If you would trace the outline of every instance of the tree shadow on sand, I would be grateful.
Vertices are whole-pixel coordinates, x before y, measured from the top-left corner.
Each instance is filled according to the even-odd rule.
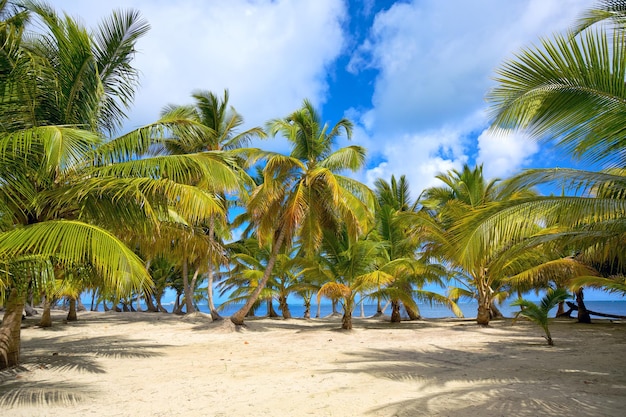
[[[32,347],[23,349],[21,365],[0,372],[0,408],[13,408],[23,406],[71,406],[87,400],[98,394],[87,385],[63,381],[59,374],[67,373],[70,380],[72,372],[83,372],[95,374],[102,374],[106,372],[99,362],[100,357],[125,359],[154,357],[163,355],[155,350],[166,346],[138,340],[128,340],[121,337],[71,337],[61,341],[54,340],[47,343],[49,334],[42,332],[41,338],[34,337],[28,342]],[[55,374],[54,380],[30,378],[33,371]]]
[[[561,361],[550,360],[550,354],[567,355],[568,348],[561,352],[547,350],[540,344],[524,343],[515,347],[493,342],[473,351],[461,350],[433,345],[421,351],[403,349],[377,350],[347,354],[352,357],[343,363],[349,365],[349,369],[335,369],[330,372],[342,372],[367,373],[376,378],[388,379],[390,384],[401,381],[403,391],[409,387],[412,398],[383,405],[369,411],[369,415],[392,415],[397,417],[422,415],[533,416],[541,415],[602,416],[622,416],[623,397],[626,380],[621,372],[611,376],[611,381],[589,379],[589,372],[569,373],[557,366]],[[520,354],[520,350],[537,357],[544,355],[549,357],[538,363],[526,355]],[[602,393],[605,400],[598,400],[593,393]],[[606,401],[607,395],[614,396],[614,401]],[[565,367],[575,367],[575,364],[565,363]]]
[[[83,385],[69,383],[49,380],[39,381],[25,381],[15,378],[13,380],[5,381],[0,383],[0,408],[7,409],[29,406],[47,407],[48,406],[60,406],[67,407],[74,406],[89,399],[93,393]]]

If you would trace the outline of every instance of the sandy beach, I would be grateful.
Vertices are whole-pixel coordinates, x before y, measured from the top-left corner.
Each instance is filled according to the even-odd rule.
[[[237,330],[227,321],[213,323],[204,316],[188,317],[151,313],[79,312],[79,322],[63,323],[64,312],[56,312],[52,329],[37,328],[38,317],[26,319],[22,333],[22,366],[0,373],[0,407],[4,416],[418,416],[623,416],[626,408],[626,323],[599,321],[590,326],[571,321],[555,321],[551,327],[556,346],[548,347],[539,328],[527,322],[495,321],[489,328],[478,327],[470,320],[426,320],[393,325],[378,318],[354,319],[354,331],[340,331],[340,318],[312,319],[250,319],[244,329]]]

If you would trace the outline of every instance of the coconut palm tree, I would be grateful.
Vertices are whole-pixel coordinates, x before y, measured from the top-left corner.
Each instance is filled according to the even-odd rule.
[[[263,276],[270,254],[269,247],[260,247],[257,238],[247,238],[227,245],[231,251],[230,257],[232,266],[228,273],[228,277],[223,282],[224,291],[235,291],[236,297],[230,299],[226,304],[231,304],[243,301],[253,292]],[[302,269],[300,260],[297,256],[297,247],[290,250],[281,252],[278,256],[271,276],[263,293],[265,300],[270,303],[276,299],[283,318],[287,319],[292,317],[287,301],[290,294],[311,288],[302,278]],[[267,314],[272,314],[270,309]]]
[[[587,162],[600,164],[609,168],[600,172],[560,169],[532,170],[521,174],[512,183],[551,184],[569,188],[570,195],[542,197],[505,205],[501,210],[483,218],[492,234],[506,231],[510,236],[524,232],[522,228],[510,228],[510,216],[528,216],[526,224],[549,219],[562,225],[565,230],[551,237],[570,247],[571,253],[590,265],[599,266],[610,263],[616,266],[615,270],[622,270],[626,260],[622,248],[626,233],[626,208],[624,170],[626,163],[626,142],[622,131],[625,123],[626,29],[623,6],[620,2],[600,1],[597,6],[583,15],[572,33],[543,40],[540,47],[526,48],[498,69],[497,86],[487,95],[492,107],[494,119],[493,129],[497,132],[512,129],[524,129],[540,141],[553,143],[574,157]],[[591,27],[602,21],[606,21],[613,26]],[[487,228],[479,227],[482,234]]]
[[[342,171],[359,169],[364,163],[365,150],[358,146],[349,146],[333,151],[333,147],[338,136],[343,132],[350,138],[353,124],[347,119],[341,120],[331,128],[321,122],[320,117],[310,102],[305,100],[302,108],[283,119],[274,120],[269,123],[269,131],[272,135],[281,134],[289,140],[292,146],[290,155],[273,154],[268,157],[263,172],[264,182],[255,188],[247,204],[247,210],[254,225],[260,244],[272,247],[263,277],[255,291],[241,309],[231,316],[231,321],[236,324],[243,324],[244,317],[254,303],[270,277],[278,255],[285,245],[289,248],[296,236],[304,254],[313,254],[321,243],[324,230],[338,230],[345,226],[350,237],[355,240],[362,231],[367,230],[370,219],[370,209],[374,203],[371,191],[359,182],[341,175]]]
[[[363,297],[378,287],[387,285],[395,279],[391,274],[377,273],[376,264],[383,251],[383,243],[371,240],[361,239],[353,241],[345,229],[340,234],[328,230],[324,235],[321,253],[309,262],[310,266],[303,271],[304,274],[313,277],[320,282],[324,282],[317,294],[317,302],[319,306],[322,297],[326,297],[339,302],[343,310],[342,329],[352,330],[352,316],[357,296]]]
[[[433,222],[422,222],[429,234],[430,243],[426,246],[430,255],[438,257],[448,263],[452,269],[460,269],[469,287],[475,290],[474,295],[478,302],[477,323],[486,326],[493,314],[492,305],[498,287],[502,284],[501,279],[506,276],[502,268],[494,269],[494,265],[499,265],[499,258],[511,249],[508,241],[492,241],[490,245],[470,253],[458,244],[465,229],[461,225],[470,214],[497,201],[509,201],[532,193],[523,187],[513,188],[504,188],[498,185],[499,179],[485,180],[481,166],[471,168],[466,164],[461,171],[453,170],[437,176],[444,184],[444,186],[429,188],[423,192],[421,199],[423,205],[433,218]]]
[[[415,298],[431,303],[434,302],[446,304],[458,315],[462,313],[450,298],[422,288],[427,284],[443,286],[443,280],[447,275],[442,266],[433,264],[421,257],[421,245],[425,242],[424,237],[415,226],[424,214],[418,212],[418,200],[412,201],[408,182],[403,175],[398,181],[393,175],[389,183],[379,178],[375,183],[375,192],[378,202],[376,213],[376,229],[368,238],[383,242],[383,252],[377,263],[377,269],[371,273],[372,277],[377,274],[385,274],[389,283],[369,296],[378,295],[390,300],[392,309],[391,322],[400,322],[400,305],[404,304],[410,318],[415,319],[419,318],[419,310]]]
[[[188,135],[185,129],[179,135],[174,128],[172,137],[165,141],[163,145],[169,153],[178,154],[185,154],[206,151],[224,151],[240,149],[248,145],[253,138],[265,138],[267,135],[261,127],[253,127],[240,132],[239,128],[244,124],[244,118],[229,103],[229,92],[225,90],[222,98],[209,91],[196,91],[192,95],[195,101],[194,105],[184,106],[169,106],[164,109],[163,114],[168,115],[185,114],[193,122],[199,124],[205,128],[201,135]],[[216,242],[220,242],[230,237],[230,231],[227,224],[227,216],[221,218],[211,217],[206,228],[210,246],[214,247]],[[213,288],[214,284],[215,265],[224,265],[223,256],[211,258],[208,263],[207,274],[207,297],[209,310],[213,320],[222,319],[214,304]],[[238,162],[242,168],[247,168],[248,161],[243,158],[237,158]],[[235,202],[222,194],[218,197],[226,204]],[[242,191],[241,197],[245,196]]]
[[[568,298],[570,294],[564,289],[561,288],[557,289],[549,289],[540,301],[539,305],[527,300],[521,298],[511,303],[512,306],[520,306],[522,309],[516,313],[516,318],[520,317],[525,317],[541,327],[543,329],[548,345],[553,346],[554,344],[549,328],[549,321],[548,317],[549,311],[555,307],[560,302]]]

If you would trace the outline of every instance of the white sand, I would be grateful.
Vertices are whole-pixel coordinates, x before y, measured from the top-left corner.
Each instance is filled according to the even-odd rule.
[[[434,320],[391,324],[378,319],[355,319],[353,332],[339,331],[340,319],[302,320],[248,319],[246,328],[236,332],[229,321],[210,323],[210,319],[146,313],[80,313],[77,323],[64,324],[57,315],[52,329],[36,328],[37,318],[28,318],[22,331],[22,367],[0,373],[0,408],[2,416],[445,416],[626,416],[626,323],[603,321],[588,326],[560,320],[551,325],[556,347],[547,347],[539,328],[527,322],[496,321],[488,328],[477,327],[471,320]]]

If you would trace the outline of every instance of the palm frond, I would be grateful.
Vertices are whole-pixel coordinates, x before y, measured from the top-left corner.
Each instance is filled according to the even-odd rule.
[[[143,289],[151,284],[151,280],[145,268],[144,262],[118,239],[110,233],[98,227],[76,221],[50,221],[19,228],[0,234],[0,254],[3,259],[11,259],[26,255],[35,255],[54,258],[70,265],[82,264],[91,266],[103,277],[106,287],[118,294],[126,294],[133,290]]]

